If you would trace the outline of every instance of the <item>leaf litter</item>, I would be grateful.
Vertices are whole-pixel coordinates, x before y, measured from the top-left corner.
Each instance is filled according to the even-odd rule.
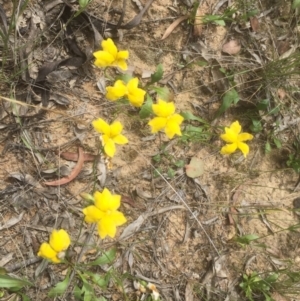
[[[25,11],[18,23],[19,38],[38,36],[43,31],[45,43],[39,44],[36,39],[28,38],[24,51],[19,53],[21,60],[30,67],[28,74],[23,67],[22,77],[28,88],[26,95],[14,108],[11,100],[2,101],[1,121],[3,125],[0,137],[12,143],[1,159],[1,197],[3,234],[8,234],[6,224],[16,236],[15,240],[6,239],[0,255],[11,254],[4,263],[9,271],[21,269],[18,274],[32,278],[37,261],[31,260],[31,254],[37,255],[33,242],[30,251],[23,245],[24,239],[22,232],[25,226],[42,242],[41,228],[47,231],[59,226],[66,218],[57,221],[57,216],[79,214],[82,204],[78,196],[83,191],[91,191],[92,187],[86,179],[77,177],[80,171],[77,166],[66,179],[54,180],[59,185],[66,181],[60,189],[43,186],[45,170],[55,179],[55,172],[59,174],[58,154],[63,154],[62,159],[78,162],[80,156],[69,148],[82,147],[89,152],[80,157],[80,165],[87,165],[92,170],[92,161],[99,159],[94,154],[94,136],[88,132],[85,139],[74,138],[73,124],[83,122],[87,125],[100,114],[110,117],[116,113],[100,95],[95,83],[103,75],[100,71],[88,68],[90,51],[99,48],[99,42],[107,33],[103,29],[108,28],[115,39],[119,29],[123,30],[123,44],[132,47],[132,61],[143,70],[155,70],[159,62],[169,72],[177,90],[176,102],[182,111],[191,110],[194,115],[204,119],[218,115],[218,122],[223,125],[230,124],[229,106],[240,107],[236,95],[228,91],[230,83],[224,71],[228,65],[233,64],[237,67],[244,63],[241,52],[236,52],[233,59],[221,53],[228,32],[215,25],[201,23],[201,35],[207,39],[197,52],[187,37],[188,25],[184,24],[159,45],[164,49],[177,50],[178,57],[150,48],[159,46],[153,39],[153,35],[163,36],[166,26],[163,22],[154,22],[145,12],[149,7],[165,18],[171,13],[165,8],[173,3],[165,0],[160,3],[148,1],[140,9],[140,13],[136,14],[135,1],[118,18],[103,18],[100,3],[94,0],[96,14],[85,11],[80,20],[91,30],[92,40],[81,27],[67,22],[72,12],[72,5],[67,1],[51,1],[45,5],[44,18],[35,12],[31,15]],[[168,153],[187,162],[192,158],[202,158],[206,169],[199,179],[188,178],[184,175],[179,178],[166,180],[166,173],[155,178],[149,163],[140,155],[140,150],[148,160],[159,149],[159,142],[155,137],[145,140],[137,125],[121,112],[117,117],[124,120],[135,130],[130,137],[138,149],[138,154],[131,158],[126,158],[127,146],[120,151],[120,157],[112,161],[113,171],[106,168],[106,162],[98,161],[96,170],[98,187],[107,186],[130,196],[130,201],[122,204],[130,220],[118,237],[123,245],[117,251],[128,260],[117,268],[126,271],[128,265],[138,278],[148,280],[158,285],[163,297],[170,300],[199,298],[196,292],[200,285],[206,288],[205,298],[213,298],[215,290],[222,299],[239,293],[231,283],[238,281],[236,271],[242,271],[249,250],[231,248],[232,227],[236,221],[233,237],[237,236],[237,229],[246,234],[256,233],[262,236],[299,222],[288,208],[299,194],[290,194],[292,183],[297,181],[295,175],[280,170],[271,175],[264,172],[273,168],[273,164],[258,150],[258,162],[253,167],[260,171],[249,185],[238,185],[248,178],[241,172],[249,167],[246,160],[238,164],[239,172],[215,151],[211,152],[201,144],[185,146],[171,146]],[[294,252],[284,245],[296,237],[292,234],[282,233],[275,238],[267,236],[264,243],[280,249],[280,259],[297,258],[297,248]],[[194,70],[177,70],[180,53],[185,46],[188,50],[188,59],[207,61],[207,67],[195,66]],[[253,38],[269,47],[264,36],[264,16],[250,19]],[[256,257],[249,265],[252,269],[261,271],[270,268],[260,250],[249,246]],[[266,60],[262,52],[246,48],[241,44],[257,64],[262,65]],[[280,131],[287,131],[290,126],[297,126],[298,122],[283,117]],[[237,39],[247,35],[245,29],[237,25],[233,36]],[[37,284],[46,289],[50,284],[42,272]],[[1,6],[0,15],[5,30],[10,20]],[[279,54],[289,56],[288,41],[280,46]],[[18,259],[20,265],[6,266],[12,256]],[[217,250],[230,250],[226,255],[218,256],[211,242],[215,245]],[[253,210],[263,204],[275,211]],[[76,115],[76,107],[80,108],[82,118],[67,118]],[[62,40],[58,39],[47,30],[47,26],[56,32]],[[72,228],[72,236],[76,237],[78,228],[77,224]],[[103,248],[109,247],[113,242],[107,239],[103,244]],[[24,209],[19,204],[28,202],[30,210]],[[59,73],[62,79],[60,83],[55,82],[55,77]],[[41,127],[43,120],[52,119],[45,127]],[[227,3],[221,1],[215,14]],[[127,293],[135,295],[134,289],[129,286]],[[41,216],[35,225],[31,217]],[[47,58],[49,43],[54,47]],[[210,97],[218,98],[218,103],[210,102]],[[28,143],[24,148],[21,132]],[[193,110],[187,100],[192,100],[195,105]],[[238,187],[238,192],[233,200],[232,193]],[[226,216],[232,216],[232,222],[227,223]],[[141,45],[141,39],[152,47]],[[15,90],[24,90],[24,86],[20,85]],[[103,94],[105,85],[99,82]],[[60,270],[54,267],[54,272],[60,275]],[[183,205],[183,201],[188,205],[190,212]],[[52,284],[58,283],[57,279],[51,279]],[[13,203],[12,199],[18,199],[20,203]],[[47,290],[42,289],[41,294],[46,295]],[[188,120],[193,124],[202,121]],[[243,84],[247,85],[247,80],[243,79]],[[43,9],[38,5],[35,10]],[[35,300],[34,291],[30,292]],[[93,84],[87,87],[90,80]]]

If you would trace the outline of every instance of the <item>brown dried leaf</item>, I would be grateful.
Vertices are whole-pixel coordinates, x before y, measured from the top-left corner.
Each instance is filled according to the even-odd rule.
[[[250,23],[251,27],[254,32],[258,32],[259,30],[259,21],[257,17],[255,16],[251,17],[250,18]]]
[[[241,46],[238,40],[230,40],[230,41],[224,44],[222,48],[222,51],[225,53],[232,55],[238,54],[240,52],[241,48]]]
[[[77,177],[81,170],[83,166],[84,162],[84,155],[83,151],[81,147],[79,147],[79,154],[78,161],[76,165],[72,171],[69,176],[62,178],[58,180],[52,181],[44,182],[45,185],[50,186],[58,186],[63,185],[68,183]]]
[[[200,2],[195,15],[194,27],[193,32],[195,36],[201,36],[201,35],[203,31],[203,21],[202,17],[205,13],[200,5],[201,5]]]
[[[183,21],[189,18],[188,14],[187,16],[186,14],[185,16],[183,16],[177,19],[168,27],[163,36],[161,39],[162,40],[166,39],[179,24]]]

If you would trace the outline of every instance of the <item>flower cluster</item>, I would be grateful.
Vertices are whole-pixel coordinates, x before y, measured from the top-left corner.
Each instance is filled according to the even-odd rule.
[[[116,230],[117,226],[121,226],[127,221],[125,217],[122,213],[117,210],[120,206],[121,200],[121,195],[112,195],[110,191],[106,187],[102,192],[96,191],[93,196],[94,200],[94,205],[91,205],[82,210],[85,216],[85,221],[88,223],[98,223],[98,232],[102,240],[107,236],[114,238],[116,234]]]
[[[245,158],[249,152],[249,147],[244,141],[252,140],[254,136],[248,133],[241,133],[241,126],[237,120],[230,125],[230,127],[225,127],[225,133],[220,136],[222,140],[223,140],[228,143],[221,149],[220,153],[224,155],[233,154],[238,148],[243,154]]]
[[[171,140],[175,135],[182,136],[180,127],[184,119],[181,115],[175,112],[176,110],[174,102],[168,102],[162,99],[158,99],[156,104],[152,104],[152,110],[155,116],[147,123],[151,128],[151,133],[156,133],[160,131],[164,131],[167,137]],[[125,97],[134,107],[140,107],[143,105],[146,91],[138,87],[139,83],[138,78],[132,78],[126,83],[122,80],[117,80],[113,86],[106,87],[106,99],[114,101]],[[123,128],[120,122],[114,122],[111,126],[101,119],[92,122],[95,130],[102,134],[102,144],[105,152],[109,157],[113,157],[116,151],[115,144],[123,144],[128,143],[127,138],[120,134]],[[227,144],[221,149],[220,153],[224,155],[230,154],[240,149],[245,157],[249,152],[249,146],[243,142],[253,139],[253,135],[246,133],[241,133],[241,126],[238,121],[234,121],[230,127],[225,127],[225,133],[220,136]],[[94,55],[96,58],[95,65],[99,67],[117,66],[124,70],[127,69],[126,59],[128,59],[129,55],[128,51],[119,51],[114,43],[111,39],[101,41],[103,50],[95,52]]]
[[[44,242],[40,247],[38,254],[38,256],[42,257],[51,261],[54,263],[60,263],[62,258],[64,258],[65,254],[64,251],[69,247],[70,243],[70,238],[68,234],[65,230],[61,229],[59,230],[53,230],[50,236],[50,238],[49,243]]]
[[[107,94],[106,93],[106,98],[112,101],[114,101],[126,96],[131,104],[136,107],[140,107],[143,105],[144,101],[144,97],[146,93],[143,89],[138,88],[138,78],[133,78],[129,80],[127,84],[126,84],[121,80],[117,80],[114,85],[115,86],[110,86],[106,88]]]

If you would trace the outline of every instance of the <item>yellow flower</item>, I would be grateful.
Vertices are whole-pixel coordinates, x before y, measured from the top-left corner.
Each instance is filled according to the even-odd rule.
[[[99,118],[99,119],[93,121],[92,124],[95,130],[101,134],[102,134],[102,144],[104,148],[105,153],[110,157],[113,157],[115,153],[116,149],[115,144],[124,144],[128,143],[128,139],[123,135],[121,133],[123,129],[123,128],[122,124],[118,121],[114,121],[111,125],[107,124],[103,119]]]
[[[127,221],[125,217],[122,213],[117,210],[120,206],[121,200],[121,195],[112,195],[110,191],[106,188],[104,188],[103,192],[96,191],[94,194],[94,205],[89,206],[83,209],[83,212],[85,216],[85,221],[89,223],[98,223],[98,232],[102,240],[108,235],[112,238],[114,238],[116,234],[116,230],[117,226],[121,226]]]
[[[129,52],[127,51],[119,51],[113,41],[109,38],[107,40],[103,40],[101,44],[103,50],[94,52],[93,54],[96,59],[94,63],[97,67],[103,67],[114,66],[118,67],[123,70],[127,70],[127,64],[125,60],[129,58]]]
[[[158,104],[153,104],[152,107],[154,114],[158,116],[149,121],[149,123],[148,123],[151,127],[151,132],[154,133],[164,129],[165,132],[168,138],[171,139],[173,138],[175,134],[179,135],[180,137],[182,134],[180,128],[180,126],[184,119],[181,115],[177,114],[175,114],[175,106],[173,102],[166,102],[160,99],[158,99]]]
[[[126,96],[131,104],[136,107],[141,107],[144,101],[144,97],[146,93],[143,89],[138,88],[138,78],[133,78],[129,80],[129,81],[126,86],[123,81],[119,80],[115,82],[114,86],[110,86],[106,88],[107,94],[106,93],[106,98],[112,101],[114,101],[122,97]]]
[[[70,238],[68,234],[65,230],[61,229],[59,230],[53,230],[50,236],[50,238],[49,243],[44,242],[40,247],[38,254],[38,256],[45,258],[55,263],[57,263],[61,262],[60,257],[60,253],[64,251],[69,247],[70,243]]]
[[[252,140],[254,136],[248,133],[241,133],[241,126],[238,121],[236,121],[231,124],[229,128],[225,126],[225,133],[220,136],[222,140],[223,140],[228,143],[221,149],[220,153],[224,155],[230,154],[236,151],[236,149],[240,149],[245,157],[246,157],[249,152],[249,146],[243,141]]]

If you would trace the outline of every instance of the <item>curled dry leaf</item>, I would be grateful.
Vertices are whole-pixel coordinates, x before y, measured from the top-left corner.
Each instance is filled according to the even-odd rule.
[[[79,148],[79,153],[78,160],[76,165],[70,174],[66,177],[62,178],[58,180],[52,181],[44,182],[45,185],[50,186],[58,186],[63,185],[68,183],[77,177],[81,170],[83,166],[84,162],[84,154],[82,148]]]
[[[187,16],[186,14],[185,16],[183,16],[177,19],[168,27],[163,36],[161,39],[162,40],[166,39],[179,24],[183,21],[189,18],[188,14]]]
[[[230,41],[224,44],[222,48],[222,51],[225,53],[232,55],[238,54],[240,52],[241,48],[241,46],[238,40],[230,40]]]

